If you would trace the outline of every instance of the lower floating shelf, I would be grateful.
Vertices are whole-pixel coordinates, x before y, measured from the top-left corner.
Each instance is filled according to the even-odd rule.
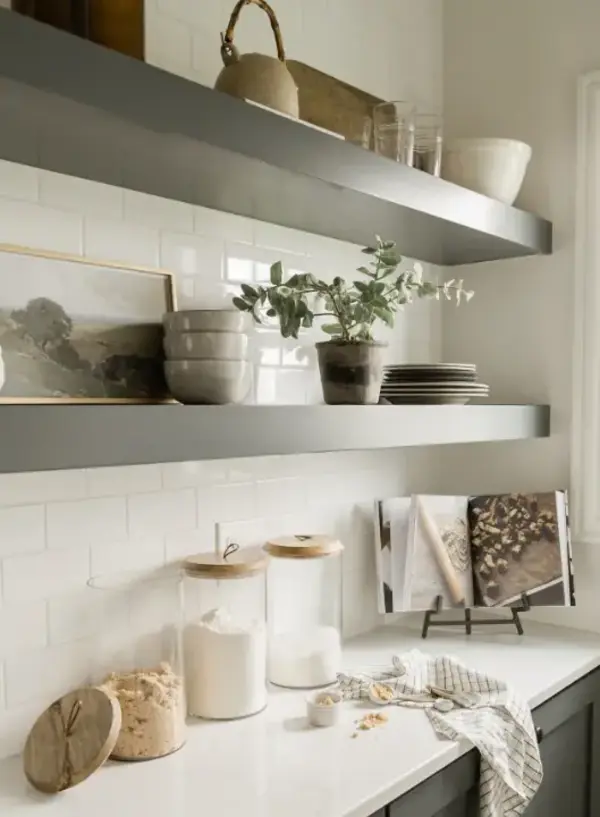
[[[157,405],[0,405],[0,473],[142,464],[270,455],[279,455],[526,439],[549,436],[551,411],[548,406],[528,405],[487,405],[447,406],[203,406]]]

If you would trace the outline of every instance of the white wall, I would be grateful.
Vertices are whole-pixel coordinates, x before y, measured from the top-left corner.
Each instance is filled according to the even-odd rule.
[[[315,529],[338,534],[345,543],[344,572],[345,632],[352,635],[377,623],[370,509],[374,497],[427,489],[431,452],[417,450],[404,454],[392,451],[192,463],[0,476],[0,757],[18,750],[35,716],[54,696],[87,679],[100,622],[85,586],[90,575],[149,568],[213,546],[215,523],[221,523],[221,536],[232,535],[246,545],[282,531]],[[0,241],[151,266],[159,265],[176,271],[180,305],[207,304],[228,296],[245,276],[254,281],[279,257],[291,267],[329,276],[349,274],[361,262],[357,247],[191,206],[0,162]],[[365,0],[307,1],[281,0],[277,5],[290,54],[386,97],[413,96],[424,108],[433,109],[441,103],[442,0],[369,3]],[[191,0],[148,0],[148,60],[209,84],[218,68],[218,36],[232,4]],[[296,344],[283,342],[275,331],[253,335],[258,400],[263,402],[300,403],[321,400],[310,338]],[[439,314],[437,304],[419,304],[406,315],[391,340],[390,355],[395,360],[423,360],[439,357]],[[256,9],[249,9],[240,27],[240,47],[268,48],[267,26]]]
[[[574,230],[576,178],[576,84],[578,76],[600,67],[600,4],[586,0],[445,0],[445,113],[450,135],[515,137],[533,145],[533,158],[519,204],[554,221],[556,250],[553,256],[481,265],[459,271],[476,291],[475,308],[456,314],[444,313],[444,353],[447,360],[471,360],[478,364],[483,379],[492,386],[491,399],[550,403],[552,408],[552,438],[547,441],[501,445],[493,449],[478,447],[444,452],[444,489],[453,491],[540,490],[569,485],[572,382]],[[578,609],[547,614],[554,620],[600,630],[600,608],[596,602],[597,568],[584,542],[575,544]]]

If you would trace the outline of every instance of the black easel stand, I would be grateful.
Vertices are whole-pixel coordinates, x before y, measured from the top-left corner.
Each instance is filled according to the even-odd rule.
[[[432,616],[439,615],[442,611],[442,596],[438,595],[435,600],[434,606],[432,609],[425,612],[422,631],[422,639],[427,638],[430,626],[464,626],[467,635],[471,635],[473,625],[492,626],[506,624],[506,619],[496,618],[480,619],[473,621],[471,617],[471,608],[465,608],[464,613],[464,621],[459,619],[454,619],[443,621],[432,621]],[[519,614],[530,610],[530,604],[526,594],[522,593],[520,606],[511,606],[512,616],[512,620],[519,636],[523,635],[523,629]]]

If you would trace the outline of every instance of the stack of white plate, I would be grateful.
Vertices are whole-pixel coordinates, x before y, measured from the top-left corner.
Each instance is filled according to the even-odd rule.
[[[173,397],[183,403],[192,404],[222,404],[243,402],[250,390],[252,382],[252,365],[248,358],[248,315],[232,310],[187,310],[168,313],[163,317],[166,380]]]
[[[381,397],[393,404],[464,404],[473,398],[486,398],[489,394],[489,386],[477,382],[476,365],[459,363],[439,363],[437,364],[420,364],[392,365],[385,367],[384,380],[381,391]]]

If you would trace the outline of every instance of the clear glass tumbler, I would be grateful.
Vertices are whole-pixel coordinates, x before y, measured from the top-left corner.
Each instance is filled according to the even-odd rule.
[[[443,140],[443,118],[435,114],[416,114],[415,119],[415,131],[413,161],[413,167],[438,177],[441,173]]]
[[[399,163],[412,165],[414,152],[415,124],[414,126],[415,108],[412,103],[404,101],[383,102],[374,107],[373,113],[375,142],[375,152]]]
[[[120,760],[145,760],[170,755],[185,744],[186,705],[183,673],[182,626],[183,603],[182,594],[182,576],[179,571],[152,574],[124,573],[90,579],[89,586],[97,591],[101,626],[96,643],[93,662],[95,682],[119,701],[122,714],[122,726],[111,757]]]

